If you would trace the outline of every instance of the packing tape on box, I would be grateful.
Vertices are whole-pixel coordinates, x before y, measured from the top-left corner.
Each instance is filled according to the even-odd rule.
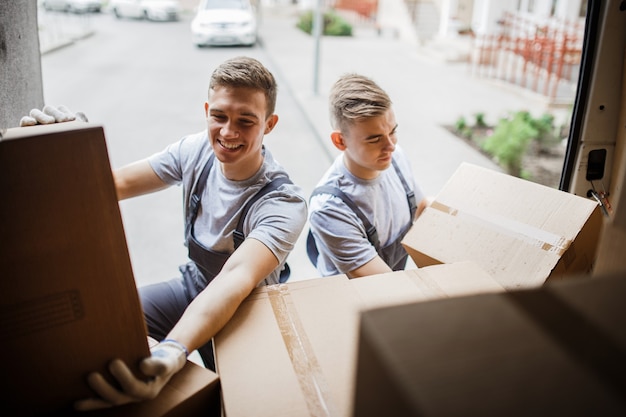
[[[306,400],[311,416],[329,417],[338,415],[335,407],[330,397],[330,389],[325,379],[314,351],[300,320],[288,287],[283,284],[266,286],[273,311],[301,389]]]
[[[477,224],[493,230],[499,233],[509,236],[546,251],[555,253],[560,256],[564,254],[570,246],[572,241],[563,237],[527,224],[493,213],[489,213],[466,206],[455,204],[454,206],[444,204],[438,201],[434,201],[429,207],[434,209],[463,220]]]

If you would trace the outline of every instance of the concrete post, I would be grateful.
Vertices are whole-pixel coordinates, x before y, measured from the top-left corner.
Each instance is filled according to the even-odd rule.
[[[37,2],[33,0],[0,1],[0,129],[19,126],[19,119],[33,108],[41,108],[44,103],[41,64],[37,20]]]

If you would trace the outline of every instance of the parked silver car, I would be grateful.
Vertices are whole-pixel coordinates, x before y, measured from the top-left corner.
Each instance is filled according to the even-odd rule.
[[[155,21],[173,21],[178,20],[180,12],[180,7],[177,0],[111,0],[109,6],[113,14],[118,18],[126,18],[143,19]]]
[[[201,0],[194,18],[191,23],[192,42],[197,46],[214,45],[242,45],[253,46],[257,40],[257,21],[256,10],[248,0]]]
[[[70,12],[78,13],[91,12],[100,12],[103,6],[103,0],[42,0],[41,3],[45,10],[52,10]]]

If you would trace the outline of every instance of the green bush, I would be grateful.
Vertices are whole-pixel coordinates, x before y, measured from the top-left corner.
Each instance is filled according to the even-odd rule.
[[[352,26],[340,16],[331,11],[323,12],[323,30],[322,34],[328,36],[352,36]],[[303,31],[309,34],[312,34],[313,28],[313,21],[314,17],[312,9],[300,15],[299,21],[296,26]]]
[[[522,162],[530,147],[537,153],[544,152],[559,143],[561,139],[557,133],[554,124],[554,116],[547,113],[538,118],[534,118],[528,111],[518,111],[508,118],[501,119],[495,128],[493,134],[485,139],[481,145],[482,149],[497,160],[500,165],[506,169],[508,173],[523,178]]]
[[[493,134],[485,139],[481,146],[484,150],[495,158],[501,166],[506,169],[509,174],[519,177],[522,175],[522,160],[527,151],[529,143],[538,136],[538,131],[531,122],[532,118],[528,112],[524,111],[516,112],[511,118],[504,118],[500,120],[494,130]]]

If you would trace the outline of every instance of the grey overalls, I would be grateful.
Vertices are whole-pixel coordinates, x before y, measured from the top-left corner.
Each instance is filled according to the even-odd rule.
[[[206,185],[209,172],[213,164],[215,157],[211,154],[200,175],[190,198],[190,203],[185,225],[190,262],[179,267],[183,279],[175,279],[142,287],[139,290],[149,335],[158,340],[164,339],[178,321],[189,304],[218,274],[229,257],[230,253],[215,252],[204,247],[194,236],[194,224],[197,217],[203,191]],[[235,250],[244,241],[243,226],[247,213],[252,204],[264,195],[286,183],[291,183],[288,177],[279,177],[268,183],[249,199],[243,209],[233,236]],[[207,368],[215,371],[212,342],[208,342],[198,350]],[[289,268],[286,262],[280,276],[280,282],[285,282],[289,276]]]
[[[363,224],[366,231],[368,240],[375,248],[378,254],[392,270],[397,271],[405,268],[408,255],[401,243],[402,240],[412,225],[413,220],[417,209],[417,206],[414,192],[409,186],[401,172],[395,160],[392,161],[393,166],[404,188],[410,212],[410,218],[409,222],[402,230],[396,240],[381,248],[376,228],[350,198],[337,187],[329,186],[321,186],[314,189],[312,193],[311,197],[321,194],[331,194],[341,199],[359,218]],[[319,253],[313,236],[310,229],[307,238],[307,254],[312,263],[316,266]]]
[[[215,277],[219,273],[231,254],[227,253],[216,252],[206,248],[194,237],[194,225],[200,205],[201,197],[205,187],[207,178],[214,161],[214,154],[211,155],[200,175],[190,199],[190,204],[186,221],[186,232],[189,257],[197,268],[190,268],[189,264],[180,267],[190,299],[195,298]],[[260,189],[245,205],[233,235],[235,250],[244,240],[243,225],[248,211],[252,204],[264,195],[276,189],[285,183],[292,183],[287,177],[280,177],[273,180]],[[288,264],[281,272],[280,282],[285,282],[289,276]]]

